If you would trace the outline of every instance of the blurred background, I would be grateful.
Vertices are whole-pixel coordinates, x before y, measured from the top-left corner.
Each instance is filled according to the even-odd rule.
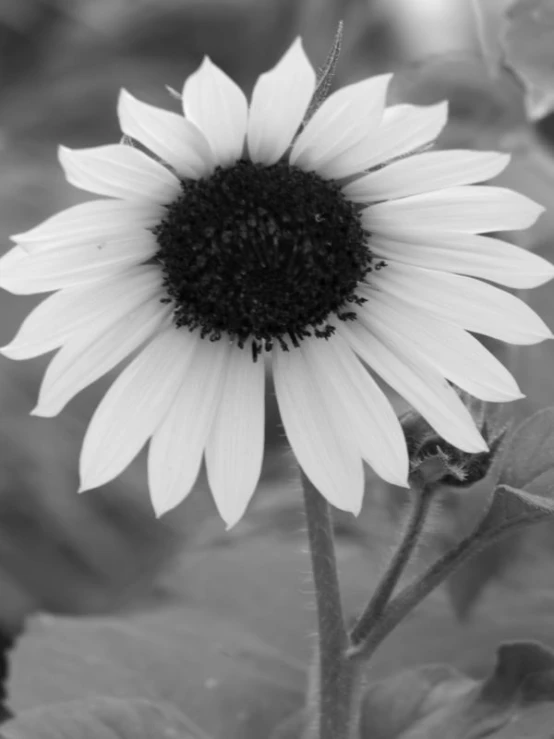
[[[178,109],[164,85],[179,89],[206,53],[249,93],[257,76],[275,63],[296,35],[301,34],[314,67],[323,63],[340,19],[345,22],[344,43],[336,78],[337,86],[383,71],[397,71],[389,100],[428,104],[448,98],[452,118],[438,145],[512,151],[513,162],[498,182],[526,193],[549,208],[536,227],[519,236],[521,245],[551,257],[554,228],[554,162],[551,149],[554,127],[546,114],[529,123],[522,85],[512,73],[492,69],[499,14],[510,0],[487,0],[479,17],[471,0],[0,0],[0,251],[10,248],[10,234],[26,230],[48,215],[88,198],[65,183],[56,158],[56,146],[85,147],[119,140],[116,112],[117,91],[124,86],[139,98],[170,109]],[[76,614],[103,612],[170,597],[166,573],[190,550],[199,563],[177,587],[189,598],[210,601],[214,608],[225,610],[225,592],[234,588],[229,566],[231,544],[266,531],[300,529],[294,471],[277,424],[274,398],[268,397],[268,450],[261,489],[243,523],[228,535],[216,517],[203,472],[190,499],[159,522],[154,518],[147,496],[144,454],[114,483],[79,497],[76,493],[78,452],[89,417],[114,376],[107,376],[82,393],[55,419],[29,418],[49,356],[15,363],[0,356],[0,629],[7,633],[17,629],[24,615],[38,608]],[[553,349],[548,345],[505,351],[489,344],[513,370],[528,398],[514,407],[519,416],[554,403]],[[364,542],[370,553],[388,537],[385,491],[376,485],[359,522],[343,516],[337,521],[342,542]],[[0,292],[0,345],[8,342],[40,296],[22,297]],[[549,634],[548,622],[554,615],[546,573],[533,598],[542,599],[528,619],[532,635]],[[554,292],[550,285],[525,296],[554,329]],[[497,590],[479,624],[507,618],[505,604],[515,596],[503,595],[501,614]],[[453,617],[442,610],[445,633],[451,633]],[[265,593],[245,591],[235,598],[262,598]],[[537,546],[549,548],[546,534],[536,537]],[[524,616],[517,609],[509,615],[515,622]],[[210,557],[210,546],[225,554]]]

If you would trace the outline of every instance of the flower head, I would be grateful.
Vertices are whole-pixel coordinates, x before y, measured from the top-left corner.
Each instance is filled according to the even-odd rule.
[[[282,422],[294,453],[310,480],[334,506],[358,513],[363,497],[363,460],[387,481],[405,486],[409,463],[403,431],[390,403],[364,364],[400,393],[448,443],[472,453],[487,446],[451,382],[484,400],[507,401],[521,396],[513,377],[469,332],[476,332],[514,343],[534,343],[550,336],[548,328],[524,302],[476,277],[512,287],[533,287],[553,277],[553,267],[536,255],[480,233],[524,228],[533,223],[542,209],[524,196],[501,188],[471,184],[496,176],[506,165],[508,156],[495,152],[425,151],[446,123],[446,106],[384,105],[390,74],[369,78],[336,91],[305,121],[317,81],[313,69],[297,39],[276,66],[257,80],[249,105],[241,89],[208,59],[186,80],[182,95],[183,115],[157,109],[122,91],[118,109],[122,131],[132,142],[80,150],[60,149],[60,159],[69,183],[103,197],[65,210],[15,238],[16,246],[2,258],[0,284],[16,294],[57,290],[30,314],[3,353],[17,360],[58,349],[47,370],[34,414],[55,416],[75,394],[134,354],[99,404],[86,433],[80,462],[81,490],[96,487],[119,475],[149,439],[148,486],[158,515],[177,505],[190,492],[205,454],[209,483],[222,518],[230,525],[240,519],[258,483],[264,448],[265,359],[271,365]]]

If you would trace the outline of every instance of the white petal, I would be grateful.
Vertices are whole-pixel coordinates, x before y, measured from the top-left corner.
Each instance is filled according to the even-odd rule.
[[[473,278],[390,263],[386,268],[372,274],[375,286],[382,291],[408,303],[412,307],[431,311],[438,317],[473,332],[487,335],[513,344],[533,344],[552,337],[551,332],[539,316],[522,300],[502,290]]]
[[[68,181],[75,186],[93,193],[110,197],[159,203],[163,204],[171,202],[179,195],[180,187],[179,180],[165,167],[134,147],[126,145],[116,144],[75,150],[59,146],[59,159]]]
[[[206,450],[206,461],[209,484],[219,513],[229,529],[240,520],[258,484],[262,465],[264,444],[264,401],[265,367],[262,361],[253,362],[251,353],[248,348],[240,349],[233,345],[230,351],[224,386],[217,414],[208,439]]]
[[[247,124],[247,101],[240,87],[206,56],[198,70],[186,79],[183,91],[183,104],[186,117],[201,129],[215,155],[217,163],[222,166],[229,166],[242,156]]]
[[[308,171],[317,170],[318,174],[328,177],[347,176],[336,172],[344,170],[341,166],[341,157],[345,157],[349,149],[365,140],[370,140],[373,132],[379,124],[383,113],[387,88],[392,75],[388,74],[371,78],[342,88],[329,96],[311,118],[294,143],[290,158],[290,163]],[[357,164],[354,171],[359,171]]]
[[[374,293],[359,318],[375,335],[383,340],[394,338],[405,353],[429,364],[449,380],[476,397],[495,402],[509,401],[523,397],[514,378],[502,364],[475,338],[461,328],[434,317],[430,312],[420,309],[415,309],[406,302],[401,302],[385,293]]]
[[[224,341],[212,342],[197,338],[193,333],[189,338],[196,341],[194,352],[183,376],[183,382],[171,407],[151,439],[148,456],[148,475],[150,495],[156,515],[160,516],[178,505],[190,492],[197,477],[208,437],[220,400],[223,387],[229,347]]]
[[[37,405],[31,414],[43,417],[51,417],[57,415],[74,396],[86,387],[111,370],[145,342],[153,336],[170,314],[170,307],[154,300],[149,300],[118,320],[114,318],[111,326],[93,326],[89,333],[74,337],[63,346],[48,365],[41,387]]]
[[[313,341],[306,344],[306,357],[314,378],[328,398],[336,394],[341,409],[362,457],[380,477],[393,484],[407,487],[408,457],[404,435],[397,417],[390,403],[370,375],[363,367],[347,343],[339,334],[327,341]]]
[[[446,101],[437,104],[428,106],[398,105],[386,108],[380,126],[371,136],[370,145],[359,151],[359,171],[380,165],[396,157],[405,155],[433,142],[446,124],[448,115],[448,105]]]
[[[179,175],[186,178],[197,179],[211,174],[215,165],[214,155],[204,135],[195,125],[181,116],[158,108],[138,100],[125,90],[121,90],[118,104],[118,112],[121,129],[125,134],[138,141],[153,153],[176,170]]]
[[[147,260],[156,252],[156,243],[154,235],[146,231],[138,231],[135,236],[112,240],[103,244],[79,244],[74,246],[51,249],[30,254],[22,246],[15,246],[0,259],[0,286],[16,294],[30,294],[50,291],[89,283],[110,278],[118,272],[126,271],[131,267]]]
[[[247,138],[248,150],[252,160],[269,166],[278,161],[289,146],[303,119],[315,89],[316,75],[302,47],[301,39],[297,39],[274,68],[268,72],[260,76],[254,88],[249,113]]]
[[[369,240],[370,248],[374,254],[389,260],[434,270],[459,273],[484,279],[514,288],[531,288],[543,284],[554,277],[554,265],[532,252],[496,238],[458,232],[436,231],[433,227],[426,230],[413,231],[403,239],[377,235]]]
[[[62,290],[48,297],[27,316],[14,339],[7,345],[1,349],[2,353],[12,359],[27,359],[50,351],[77,336],[87,333],[92,327],[109,325],[114,318],[125,315],[147,300],[156,299],[157,295],[163,296],[160,271],[158,267],[136,267],[121,275],[116,275],[111,279],[99,284]]]
[[[510,159],[509,155],[496,152],[484,152],[460,150],[424,152],[395,162],[347,184],[343,189],[345,196],[352,201],[361,203],[378,201],[401,197],[450,187],[482,182],[499,174],[507,165]]]
[[[30,252],[45,248],[52,248],[89,243],[104,244],[113,239],[136,233],[138,229],[146,229],[154,226],[163,219],[165,210],[161,205],[113,200],[96,200],[77,205],[60,212],[47,219],[29,231],[10,237],[17,243],[23,245],[26,250]]]
[[[370,206],[361,213],[364,226],[372,233],[383,233],[393,237],[396,231],[406,234],[409,230],[428,227],[431,222],[436,229],[457,230],[468,233],[486,232],[527,228],[534,223],[544,208],[525,196],[507,189],[489,186],[466,186],[449,188],[434,192],[411,196]]]
[[[458,448],[474,453],[486,450],[487,446],[475,425],[470,413],[452,387],[439,372],[429,365],[421,361],[388,334],[380,339],[359,321],[341,324],[338,329],[356,353],[415,409],[424,417],[440,436]]]
[[[81,492],[105,484],[123,471],[138,453],[166,415],[175,399],[196,345],[188,331],[182,331],[172,326],[165,331],[157,335],[150,343],[116,379],[96,409],[86,432],[80,459]]]
[[[312,483],[327,500],[338,508],[358,514],[360,510],[363,496],[364,478],[361,457],[357,447],[351,440],[352,431],[345,426],[344,417],[336,414],[336,406],[315,382],[309,365],[305,357],[304,340],[302,347],[285,352],[277,345],[272,351],[274,380],[278,405],[287,437],[297,460]]]

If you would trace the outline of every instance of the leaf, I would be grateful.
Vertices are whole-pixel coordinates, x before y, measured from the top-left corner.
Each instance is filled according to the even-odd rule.
[[[509,537],[489,546],[455,571],[446,581],[446,589],[455,614],[462,622],[468,619],[487,586],[493,581],[501,578],[514,559],[514,547],[513,538]]]
[[[496,76],[500,70],[503,54],[498,33],[498,29],[504,18],[507,8],[513,0],[498,0],[492,3],[488,0],[470,0],[471,7],[473,12],[477,34],[480,44],[483,57],[489,69],[491,76]]]
[[[549,408],[538,412],[522,423],[516,430],[510,439],[499,478],[501,487],[495,491],[492,504],[480,526],[481,533],[495,531],[498,526],[508,525],[514,530],[510,538],[503,538],[481,551],[449,577],[446,586],[456,614],[463,619],[467,617],[485,588],[494,579],[499,579],[516,560],[524,540],[524,527],[531,523],[544,521],[551,517],[554,509],[550,500],[545,497],[554,491],[554,409]]]
[[[503,739],[527,736],[545,739],[546,735],[538,733],[539,728],[546,726],[546,716],[550,719],[549,729],[554,723],[554,653],[539,643],[531,642],[518,642],[503,645],[498,649],[495,669],[483,682],[469,678],[445,665],[428,665],[404,671],[386,680],[370,685],[364,698],[361,739],[466,739],[484,736]],[[533,733],[512,734],[513,721],[525,723]]]
[[[494,739],[551,739],[552,735],[552,728],[554,725],[554,707],[550,704],[541,704],[526,710],[523,715],[515,716],[512,722],[506,726],[498,733],[494,735]]]
[[[443,695],[459,692],[464,689],[470,690],[475,682],[448,665],[436,665],[424,665],[413,669],[405,670],[383,681],[374,683],[369,686],[365,695],[361,723],[361,739],[397,739],[419,721],[426,712],[425,707],[436,688],[440,686]]]
[[[546,520],[554,515],[554,501],[505,485],[499,485],[495,490],[490,508],[478,528],[475,538],[485,542],[497,538],[500,534]]]
[[[487,542],[487,547],[479,551],[467,562],[457,569],[448,579],[446,584],[455,613],[462,619],[467,617],[480,594],[493,578],[499,578],[516,559],[522,544],[523,529],[532,524],[541,523],[554,517],[554,501],[507,485],[499,485],[494,491],[491,504],[486,514],[477,528],[474,537],[475,544]],[[552,471],[548,470],[535,478],[536,488],[545,489],[541,481],[545,478],[552,484]],[[511,536],[505,537],[507,531],[511,531]]]
[[[537,495],[546,495],[554,492],[554,408],[547,408],[537,412],[520,424],[513,434],[506,455],[506,462],[499,477],[499,483],[526,490]]]
[[[199,610],[183,607],[121,618],[90,618],[76,619],[42,616],[32,619],[27,630],[12,653],[9,686],[9,705],[17,713],[54,703],[87,699],[91,695],[107,695],[122,700],[137,698],[170,703],[210,734],[227,739],[257,739],[268,734],[270,729],[301,704],[305,673],[290,661],[281,658],[279,653],[239,627]]]
[[[554,651],[537,642],[527,641],[502,644],[497,651],[497,659],[494,671],[482,685],[480,689],[480,699],[496,703],[516,698],[523,703],[554,700]]]
[[[172,706],[139,699],[131,700],[123,700],[106,697],[55,704],[27,711],[2,726],[0,735],[1,739],[153,739],[153,737],[175,737],[175,739],[209,739],[205,733],[190,733],[190,723]]]
[[[506,30],[502,41],[506,63],[515,71],[525,86],[527,94],[526,105],[531,120],[536,120],[545,116],[554,109],[554,7],[549,0],[518,0],[508,9]]]

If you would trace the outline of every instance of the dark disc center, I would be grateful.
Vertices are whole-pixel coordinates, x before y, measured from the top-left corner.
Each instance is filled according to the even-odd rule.
[[[363,229],[357,206],[346,199],[337,184],[282,162],[266,167],[241,159],[229,169],[217,168],[211,177],[196,181],[183,181],[180,197],[167,206],[166,218],[153,230],[159,246],[156,258],[162,267],[167,298],[174,303],[174,324],[200,330],[203,337],[217,340],[226,334],[242,348],[251,338],[254,358],[261,349],[270,350],[275,340],[285,349],[309,336],[327,338],[335,329],[326,321],[331,315],[343,320],[355,319],[354,305],[365,302],[355,294],[357,285],[375,265],[367,243],[368,233]]]

